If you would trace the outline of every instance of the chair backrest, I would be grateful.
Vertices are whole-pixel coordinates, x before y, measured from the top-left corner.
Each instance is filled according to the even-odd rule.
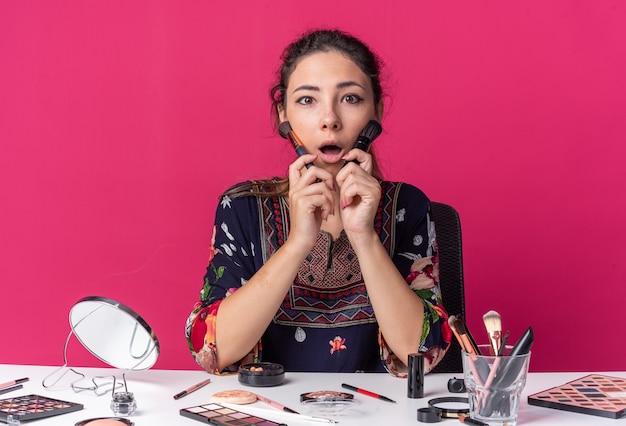
[[[461,227],[458,212],[451,206],[437,202],[431,202],[431,213],[435,226],[439,255],[439,269],[440,287],[444,306],[449,315],[453,315],[465,319],[464,275],[463,271],[462,238]],[[462,364],[461,349],[457,341],[453,336],[450,348],[445,356],[432,372],[451,373],[463,372]]]

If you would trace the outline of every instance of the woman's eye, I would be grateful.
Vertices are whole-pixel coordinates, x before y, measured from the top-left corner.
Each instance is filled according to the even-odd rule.
[[[344,102],[352,104],[354,104],[358,103],[362,101],[362,99],[361,97],[357,95],[351,94],[352,95],[347,95],[343,97]]]
[[[308,105],[312,103],[313,102],[313,98],[308,96],[303,96],[297,100],[297,103],[304,105]]]

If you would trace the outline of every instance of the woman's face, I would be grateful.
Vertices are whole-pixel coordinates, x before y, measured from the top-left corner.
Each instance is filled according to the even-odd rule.
[[[309,153],[319,155],[314,165],[336,172],[343,166],[342,156],[352,149],[360,132],[371,119],[381,120],[378,112],[382,111],[382,106],[375,105],[371,81],[354,62],[339,52],[332,51],[312,53],[300,60],[290,77],[286,88],[284,108],[279,108],[279,117],[281,121],[289,121],[293,130],[300,139]]]

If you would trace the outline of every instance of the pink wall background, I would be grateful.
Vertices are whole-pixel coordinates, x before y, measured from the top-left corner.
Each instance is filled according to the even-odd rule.
[[[363,38],[386,60],[388,98],[383,135],[375,142],[388,178],[416,183],[434,200],[450,203],[461,213],[464,237],[468,324],[476,337],[484,338],[481,316],[491,308],[499,311],[514,340],[531,324],[536,332],[532,369],[536,371],[625,370],[621,340],[624,325],[626,210],[626,147],[626,5],[619,1],[468,1],[383,3],[376,1],[322,0],[313,5],[285,0],[268,2],[152,1],[43,1],[0,2],[0,317],[5,330],[0,350],[0,363],[61,365],[70,306],[85,295],[111,296],[132,307],[154,327],[163,348],[156,368],[197,369],[184,341],[184,322],[200,291],[218,193],[237,180],[282,174],[294,154],[271,130],[267,95],[282,47],[308,26],[338,26]],[[99,365],[73,338],[68,353],[70,365]]]

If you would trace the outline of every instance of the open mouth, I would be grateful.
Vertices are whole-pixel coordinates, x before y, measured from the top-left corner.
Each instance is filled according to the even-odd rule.
[[[327,154],[334,155],[338,154],[341,152],[341,148],[339,146],[333,145],[327,145],[322,147],[321,146],[320,150],[323,154]]]

